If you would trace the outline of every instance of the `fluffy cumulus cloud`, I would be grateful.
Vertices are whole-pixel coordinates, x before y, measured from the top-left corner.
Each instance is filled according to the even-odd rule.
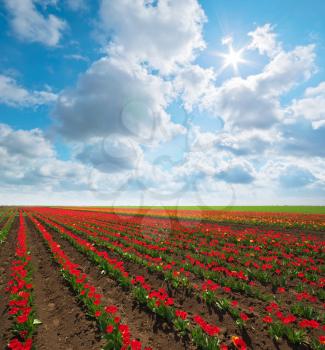
[[[293,118],[297,118],[302,117],[312,122],[313,129],[317,129],[325,126],[325,82],[321,82],[317,87],[311,87],[307,88],[304,94],[304,97],[300,99],[294,99],[288,111]]]
[[[18,106],[23,107],[36,105],[40,105],[50,103],[56,101],[57,95],[50,91],[29,91],[25,88],[20,85],[11,77],[4,75],[0,75],[0,103],[6,104],[10,106]]]
[[[80,77],[76,88],[64,91],[59,98],[54,115],[59,132],[69,140],[77,142],[75,156],[77,160],[104,174],[127,174],[130,188],[136,183],[139,187],[155,193],[171,193],[177,195],[183,190],[196,190],[204,179],[233,186],[263,186],[261,179],[265,178],[264,186],[282,186],[289,177],[295,182],[292,174],[296,168],[290,168],[291,159],[286,168],[278,167],[286,175],[282,179],[279,172],[276,177],[266,177],[263,164],[270,158],[278,165],[277,155],[282,152],[284,156],[299,155],[299,149],[307,152],[310,139],[303,141],[294,122],[288,123],[290,112],[298,118],[297,107],[294,113],[295,101],[290,108],[282,105],[281,98],[298,84],[306,81],[316,72],[314,45],[298,46],[286,52],[277,41],[272,27],[268,25],[250,33],[252,40],[247,49],[257,49],[260,54],[267,54],[269,61],[260,73],[245,77],[234,77],[217,85],[215,69],[205,68],[191,62],[191,58],[187,58],[182,64],[171,57],[161,57],[169,67],[150,62],[148,50],[145,56],[138,56],[131,50],[125,53],[123,47],[124,36],[117,30],[113,32],[113,43],[109,47],[107,56],[92,64],[89,70]],[[185,129],[188,148],[179,164],[174,164],[168,171],[147,161],[143,146],[152,140],[163,142],[185,131],[181,126],[172,122],[166,110],[169,104],[180,96],[185,110],[190,113],[198,109],[203,113],[210,112],[224,120],[224,129],[204,131],[194,124]],[[150,66],[167,71],[173,71],[172,78],[167,79],[159,72],[152,73]],[[323,93],[321,86],[306,92],[305,96],[317,97]],[[312,183],[318,178],[311,172],[309,177],[301,171],[297,173]],[[143,10],[157,11],[157,7],[150,3]],[[158,184],[167,180],[170,185],[161,190]],[[262,38],[269,37],[265,45],[261,46]],[[128,9],[129,2],[125,2],[124,10]],[[306,115],[301,119],[308,123]],[[113,6],[103,2],[102,6]],[[91,115],[92,124],[88,123]]]
[[[157,145],[185,132],[185,128],[171,120],[171,116],[167,112],[167,107],[180,94],[184,95],[183,100],[188,110],[201,98],[197,91],[197,84],[203,90],[214,78],[214,71],[191,64],[197,51],[205,47],[202,35],[203,24],[206,19],[202,9],[196,0],[171,2],[163,0],[158,2],[125,0],[116,2],[103,0],[100,6],[100,15],[101,27],[105,35],[112,39],[107,46],[107,55],[94,63],[80,78],[75,88],[63,91],[59,97],[53,115],[57,131],[67,140],[74,143],[76,148],[75,157],[80,161],[105,173],[129,172],[138,171],[138,177],[147,178],[145,169],[159,173],[158,167],[152,167],[143,161],[143,146]],[[166,79],[166,73],[173,73],[173,78]],[[152,179],[144,181],[153,185]]]
[[[27,130],[15,130],[7,125],[0,124],[0,144],[1,182],[4,187],[18,184],[24,186],[37,185],[55,185],[69,178],[70,180],[79,175],[79,179],[81,179],[80,174],[82,166],[69,161],[62,161],[57,159],[55,151],[51,143],[46,137],[41,130],[37,129]]]
[[[222,150],[218,150],[213,147],[209,148],[205,147],[204,151],[195,149],[188,153],[183,163],[175,167],[174,172],[175,177],[187,183],[195,184],[194,188],[200,181],[208,178],[213,179],[218,182],[222,181],[229,184],[243,185],[252,183],[255,179],[257,172],[248,160],[236,157],[230,152]]]
[[[282,142],[281,132],[275,128],[267,130],[254,129],[250,130],[244,130],[233,133],[226,130],[219,130],[218,132],[206,131],[202,131],[200,127],[192,125],[188,136],[188,144],[189,142],[191,152],[205,152],[212,149],[216,152],[227,152],[237,157],[242,157],[266,156],[270,151],[276,147],[277,143]]]
[[[75,89],[65,91],[60,95],[54,114],[55,119],[58,124],[58,129],[65,137],[77,140],[85,140],[95,137],[105,137],[113,135],[129,136],[144,142],[169,138],[176,133],[182,132],[183,128],[171,122],[170,117],[165,110],[172,93],[171,85],[158,76],[150,74],[140,65],[115,56],[103,58],[94,63],[86,73],[81,76]]]
[[[63,91],[59,97],[53,116],[57,130],[67,141],[75,143],[77,151],[75,155],[78,160],[105,173],[112,173],[136,170],[140,174],[145,174],[144,169],[154,169],[143,161],[143,147],[157,145],[185,132],[183,126],[172,121],[167,109],[170,103],[180,94],[186,95],[186,108],[190,109],[200,97],[195,90],[197,82],[204,88],[214,77],[213,70],[205,70],[198,66],[192,65],[196,52],[205,46],[202,36],[202,28],[205,18],[203,11],[197,1],[159,2],[127,1],[112,2],[103,0],[100,7],[101,26],[105,34],[112,39],[107,46],[107,53],[105,57],[93,63],[87,71],[81,75],[75,88]],[[172,73],[174,77],[166,79],[166,73]],[[193,89],[189,86],[193,80]],[[204,77],[209,71],[209,78]]]
[[[209,89],[207,94],[202,99],[202,106],[213,111],[217,115],[221,117],[225,120],[227,129],[237,127],[243,129],[255,128],[260,129],[265,129],[270,127],[285,117],[284,109],[281,105],[279,98],[298,84],[308,80],[316,70],[315,63],[315,58],[314,45],[307,46],[299,46],[288,52],[282,50],[277,53],[264,68],[262,72],[258,74],[248,76],[247,78],[235,77],[226,81],[219,87],[217,87],[213,90]]]
[[[264,166],[260,170],[261,178],[264,179],[264,183],[271,185],[275,189],[277,184],[282,190],[286,189],[289,191],[296,191],[300,189],[306,191],[319,191],[320,196],[324,194],[324,189],[325,179],[322,168],[324,167],[324,158],[317,158],[312,162],[306,158],[297,158],[293,156],[276,156],[273,158],[268,160]],[[259,179],[260,184],[262,184],[261,179]]]
[[[205,48],[205,43],[202,36],[203,25],[206,20],[205,14],[197,0],[184,0],[174,1],[162,0],[158,1],[128,0],[113,1],[107,0],[102,0],[101,5],[100,14],[103,28],[114,37],[111,44],[114,48],[134,61],[146,62],[151,66],[165,73],[171,72],[180,65],[184,65],[193,60],[195,56],[196,51]]]
[[[306,88],[300,97],[289,95],[300,84],[305,84],[317,71],[314,45],[297,46],[287,50],[284,43],[279,42],[275,25],[265,24],[248,33],[250,42],[241,50],[268,61],[259,72],[223,79],[217,67],[202,67],[196,59],[206,46],[203,36],[203,26],[207,18],[197,0],[161,1],[145,0],[101,0],[99,6],[98,28],[104,37],[101,58],[91,63],[86,71],[80,73],[75,85],[62,90],[58,97],[50,91],[34,91],[21,86],[14,78],[0,74],[0,103],[13,107],[25,107],[55,102],[51,116],[53,121],[52,129],[71,149],[71,160],[60,160],[48,136],[39,130],[15,130],[5,125],[0,125],[0,181],[5,189],[11,189],[18,184],[33,189],[36,184],[51,192],[83,193],[82,198],[89,200],[91,194],[100,200],[126,193],[135,193],[139,190],[157,200],[170,200],[194,192],[205,205],[204,193],[229,193],[229,202],[239,197],[263,201],[265,194],[276,201],[279,194],[294,196],[300,191],[312,197],[325,183],[323,171],[325,154],[325,82]],[[86,2],[81,0],[50,1],[26,0],[5,0],[13,30],[20,39],[52,46],[57,46],[67,25],[62,19],[48,13],[54,5],[58,8],[63,4],[73,11],[85,10]],[[181,125],[177,113],[172,112],[175,104],[183,107],[191,122]],[[217,117],[220,127],[212,127],[205,116]],[[67,59],[81,60],[86,59],[81,55],[65,55]]]
[[[38,173],[41,165],[47,161],[54,158],[54,151],[52,145],[45,138],[42,132],[37,129],[25,131],[26,130],[14,130],[8,126],[1,124],[0,129],[1,177],[1,182],[4,184],[14,184],[18,183],[22,185],[32,184],[36,182],[36,177],[31,175]]]
[[[271,24],[267,23],[267,24],[258,27],[253,31],[249,32],[248,34],[251,38],[251,42],[247,48],[252,50],[257,49],[261,55],[265,54],[271,57],[275,56],[275,55],[281,51],[281,44],[277,40],[277,36],[275,32],[274,33],[274,28]]]
[[[123,1],[118,3],[103,1],[101,9],[102,20],[107,28],[112,30],[113,42],[109,45],[107,57],[93,63],[89,70],[81,76],[75,88],[63,92],[60,96],[54,114],[57,129],[66,139],[77,143],[75,156],[79,161],[105,173],[127,173],[143,187],[147,189],[157,189],[157,185],[169,178],[169,186],[164,186],[164,192],[168,192],[168,188],[178,189],[184,185],[184,179],[180,175],[181,171],[191,177],[191,160],[185,163],[182,170],[166,172],[158,166],[144,161],[144,155],[141,146],[151,141],[166,141],[174,135],[184,132],[184,128],[172,122],[166,111],[168,104],[179,95],[182,99],[187,111],[191,111],[199,102],[204,92],[214,87],[215,74],[213,69],[206,69],[191,63],[197,49],[204,47],[202,39],[202,24],[205,18],[197,1],[172,3],[161,1],[156,4],[150,3]],[[248,166],[238,165],[227,170],[226,161],[217,172],[215,162],[208,165],[202,160],[202,170],[195,173],[214,175],[218,172],[225,182],[244,183],[253,180],[253,176],[249,174]],[[167,35],[172,39],[165,43],[161,37],[156,35],[155,30],[160,33],[170,31],[171,24],[175,24],[172,31],[179,30],[181,35]],[[160,74],[152,73],[150,67],[158,68],[160,73],[173,72],[174,80],[166,79]],[[146,42],[144,47],[132,35],[135,27],[141,43]],[[115,15],[107,16],[108,12]],[[126,17],[128,22],[124,23]]]
[[[109,136],[111,137],[95,139],[84,145],[76,151],[76,158],[82,162],[90,165],[104,173],[116,173],[136,169],[143,160],[143,152],[139,144],[130,138],[125,137]]]
[[[277,54],[264,69],[262,73],[248,78],[251,84],[255,86],[260,93],[267,96],[278,96],[287,92],[298,84],[307,80],[316,72],[315,60],[316,56],[315,51],[315,46],[312,44],[305,46],[298,46],[291,51],[282,51]]]
[[[188,65],[178,71],[177,75],[174,82],[174,85],[180,96],[183,102],[184,107],[187,112],[192,112],[194,106],[196,106],[200,104],[202,98],[214,89],[216,74],[212,68],[204,68],[198,65]]]
[[[53,152],[52,146],[49,141],[46,140],[41,130],[37,129],[32,130],[28,131],[22,130],[18,130],[16,131],[4,124],[0,124],[0,146],[3,152],[5,152],[10,156],[16,156],[26,158],[52,157],[54,153]]]
[[[3,202],[12,204],[31,203],[37,204],[60,203],[69,202],[80,203],[81,199],[87,197],[89,202],[96,198],[98,193],[110,193],[115,189],[120,187],[127,182],[128,178],[120,175],[109,176],[76,160],[59,160],[54,148],[42,131],[38,129],[28,130],[15,130],[7,125],[0,124],[0,174],[1,196]],[[12,195],[17,192],[17,197]]]
[[[254,192],[255,188],[262,189],[272,188],[277,195],[284,195],[284,188],[304,188],[304,195],[310,194],[324,184],[320,178],[321,165],[311,167],[319,157],[324,157],[324,136],[322,103],[324,89],[323,82],[312,88],[307,88],[302,98],[294,100],[287,106],[283,105],[282,98],[300,84],[309,80],[317,71],[314,45],[298,46],[289,51],[284,50],[282,44],[278,42],[273,26],[265,25],[248,34],[252,38],[245,50],[257,50],[259,54],[268,56],[269,61],[260,73],[243,77],[235,77],[221,82],[219,86],[214,82],[215,76],[206,74],[196,80],[192,76],[199,77],[200,68],[196,70],[196,74],[179,76],[179,80],[184,82],[183,97],[187,103],[187,110],[191,111],[196,107],[220,117],[224,120],[224,129],[204,131],[192,124],[188,139],[190,147],[183,164],[175,168],[175,175],[183,179],[194,179],[198,187],[204,181],[229,184],[241,193],[238,186],[250,188]],[[195,96],[195,84],[203,86]],[[190,88],[186,92],[186,82]],[[301,156],[305,160],[301,165]]]
[[[268,96],[261,94],[254,82],[251,80],[239,78],[234,78],[224,83],[220,88],[215,89],[213,95],[209,96],[208,105],[207,107],[213,111],[216,115],[221,117],[226,123],[226,128],[232,128],[236,127],[241,128],[253,128],[264,129],[268,128],[275,123],[281,118],[281,110],[278,100],[271,98]]]
[[[23,41],[36,42],[49,46],[56,46],[59,42],[63,31],[67,25],[65,21],[52,14],[45,16],[37,7],[39,1],[33,0],[4,0],[5,4],[10,16],[10,22],[13,30],[16,36]],[[49,3],[45,1],[45,6],[56,4],[56,1]]]

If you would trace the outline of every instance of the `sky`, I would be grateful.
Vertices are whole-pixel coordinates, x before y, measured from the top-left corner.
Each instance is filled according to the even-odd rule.
[[[67,205],[325,205],[325,2],[321,0],[280,1],[202,0],[0,0],[0,204]]]

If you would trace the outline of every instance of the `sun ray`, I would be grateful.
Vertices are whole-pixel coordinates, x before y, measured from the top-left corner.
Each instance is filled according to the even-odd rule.
[[[224,41],[223,44],[228,46],[228,52],[226,53],[214,53],[219,57],[223,58],[224,62],[219,71],[219,74],[229,67],[233,68],[233,72],[237,75],[239,74],[239,65],[247,63],[247,59],[246,61],[242,56],[245,50],[245,48],[244,48],[237,50],[234,49],[232,44],[232,40],[228,39],[226,40],[228,41]]]
[[[229,45],[229,49],[228,53],[224,53],[219,55],[224,58],[224,63],[222,67],[222,71],[223,70],[229,67],[232,67],[233,71],[237,74],[238,74],[238,66],[241,64],[246,63],[246,60],[242,58],[243,49],[237,51],[231,46],[233,45]]]

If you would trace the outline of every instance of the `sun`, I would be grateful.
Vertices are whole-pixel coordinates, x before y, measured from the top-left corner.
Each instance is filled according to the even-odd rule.
[[[243,63],[246,61],[242,58],[242,54],[241,50],[237,51],[236,51],[231,47],[229,47],[229,52],[226,54],[224,54],[224,68],[229,67],[227,66],[232,66],[232,67],[235,72],[238,72],[238,68],[239,64]]]
[[[235,74],[239,74],[239,64],[243,64],[248,62],[242,57],[244,52],[245,48],[243,48],[239,50],[235,50],[233,47],[232,42],[232,38],[228,37],[222,41],[223,44],[228,46],[228,52],[226,53],[217,53],[217,56],[222,57],[224,62],[220,70],[220,74],[222,72],[230,66],[233,70]]]

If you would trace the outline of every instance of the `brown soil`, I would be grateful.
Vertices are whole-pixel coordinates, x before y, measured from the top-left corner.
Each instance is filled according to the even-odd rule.
[[[31,253],[31,261],[33,268],[33,279],[35,303],[37,318],[41,320],[42,324],[38,327],[34,342],[36,348],[40,350],[45,349],[67,350],[98,349],[102,349],[103,343],[98,333],[96,323],[88,318],[80,305],[60,274],[58,266],[51,258],[50,253],[47,249],[42,237],[34,228],[33,224],[27,220],[29,230],[28,239],[28,243]]]
[[[241,294],[232,292],[232,296],[238,301],[242,310],[249,314],[248,307],[253,306],[256,312],[251,313],[252,318],[249,321],[246,328],[247,332],[241,334],[247,343],[254,349],[286,349],[293,348],[283,341],[279,344],[274,344],[267,331],[268,326],[261,321],[261,319],[255,316],[265,314],[265,308],[268,303],[259,301],[258,299],[254,299]],[[201,304],[199,299],[195,299],[192,295],[186,295],[177,290],[170,288],[170,295],[174,297],[176,305],[180,305],[183,309],[188,310],[190,314],[196,314],[201,313],[208,322],[215,323],[226,328],[225,339],[229,339],[234,334],[240,334],[240,330],[236,328],[233,320],[227,315],[220,315],[217,311],[212,308],[208,308],[203,301]],[[157,273],[149,273],[145,267],[131,262],[125,261],[124,265],[127,271],[132,275],[140,274],[146,276],[145,277],[153,287],[158,288],[164,285],[162,275]],[[297,302],[293,288],[296,286],[297,280],[291,282],[288,292],[284,295],[277,294],[277,297],[280,302],[281,310],[286,314],[290,313],[290,305]],[[258,282],[255,287],[259,289],[264,293],[273,294],[271,286],[263,286]],[[321,313],[323,310],[323,304],[319,302],[313,304],[313,307]],[[121,260],[120,256],[107,249],[110,256]],[[190,280],[195,283],[199,280],[192,274]],[[321,334],[317,331],[312,330],[312,333],[316,338]],[[224,297],[228,297],[226,293],[222,293]],[[299,348],[303,349],[306,347],[302,346]],[[172,253],[169,257],[173,257]],[[102,247],[99,249],[106,249]]]
[[[5,290],[7,284],[10,279],[10,268],[15,256],[15,249],[17,233],[17,229],[19,224],[18,217],[16,217],[10,232],[9,233],[6,240],[0,247],[0,348],[5,349],[10,340],[12,336],[11,330],[12,322],[9,317],[8,313],[8,309],[9,295]]]
[[[58,265],[51,259],[51,255],[41,235],[30,220],[26,219],[28,230],[28,245],[31,252],[31,261],[33,268],[33,277],[36,317],[43,322],[38,328],[34,341],[36,349],[80,350],[87,349],[101,349],[104,345],[97,328],[96,322],[88,317],[85,310],[60,274]],[[189,290],[181,289],[176,289],[164,281],[163,274],[156,272],[150,272],[146,267],[126,260],[116,253],[98,244],[97,249],[107,251],[110,257],[124,261],[124,266],[130,276],[143,275],[154,289],[164,287],[174,299],[176,307],[188,311],[190,316],[201,315],[209,323],[218,325],[221,329],[221,339],[233,350],[231,343],[231,335],[241,335],[247,343],[249,349],[260,350],[304,350],[308,347],[290,347],[284,339],[278,344],[274,344],[268,333],[268,325],[261,321],[260,315],[265,314],[265,307],[268,303],[237,293],[232,292],[230,296],[239,302],[240,309],[250,316],[246,329],[242,331],[238,328],[228,313],[221,313],[213,307],[209,307]],[[159,350],[193,350],[197,348],[187,338],[180,338],[171,326],[144,307],[139,306],[131,292],[120,287],[115,280],[102,273],[100,268],[90,261],[86,254],[81,253],[67,240],[53,229],[47,229],[71,260],[81,266],[82,270],[89,276],[89,282],[104,296],[103,300],[105,305],[116,305],[119,309],[122,321],[130,327],[132,338],[137,338],[146,346]],[[8,296],[4,289],[10,277],[9,267],[14,257],[18,220],[17,217],[6,242],[0,248],[0,349],[4,349],[11,336],[11,328],[12,322],[7,315]],[[291,304],[296,302],[293,292],[277,295],[282,310],[289,312]],[[273,229],[278,231],[300,235],[302,232],[295,229]],[[245,229],[253,226],[234,224],[226,224],[234,229]],[[271,294],[270,286],[263,286],[257,283],[256,287],[262,291]],[[203,281],[197,276],[192,273],[189,278],[192,283],[198,283]],[[169,257],[182,261],[182,253],[173,252]],[[132,235],[133,227],[125,221],[125,231]],[[323,305],[317,303],[312,305],[321,312]],[[230,297],[227,293],[220,289],[220,297]],[[320,330],[310,332],[315,337],[320,336]],[[325,233],[307,231],[320,237]],[[292,281],[289,288],[294,288],[296,281]],[[249,311],[250,306],[255,308],[254,312]],[[262,232],[269,229],[260,227]]]
[[[291,349],[284,341],[276,346],[268,334],[266,325],[257,321],[252,318],[246,331],[241,332],[236,326],[229,314],[220,314],[217,309],[212,307],[208,307],[207,304],[192,294],[185,293],[185,291],[177,290],[166,283],[163,279],[161,274],[157,273],[151,273],[144,267],[128,261],[124,261],[124,266],[127,272],[132,276],[143,275],[150,285],[155,289],[162,287],[167,288],[169,293],[175,300],[175,306],[187,311],[190,316],[197,315],[202,315],[207,322],[220,326],[223,334],[224,342],[231,343],[231,336],[241,334],[250,348],[263,350],[274,349]],[[238,300],[243,308],[248,310],[248,306],[254,306],[257,312],[261,312],[266,305],[257,300],[244,297],[236,293],[236,300]],[[75,248],[70,245],[70,243],[57,234],[50,230],[55,236],[56,241],[61,245],[65,252],[71,253],[74,257],[76,253]],[[77,254],[82,261],[82,266],[87,266],[87,273],[94,271],[94,265],[88,261],[87,257],[77,251]],[[98,248],[108,252],[110,257],[122,260],[119,255],[101,247]],[[102,278],[98,273],[93,277],[97,279]],[[157,347],[155,338],[155,348]],[[77,263],[80,263],[79,258]],[[116,284],[114,283],[116,289]]]
[[[104,296],[107,305],[116,305],[119,309],[123,320],[130,328],[132,336],[139,339],[144,345],[152,347],[157,350],[172,349],[195,349],[190,343],[188,339],[181,339],[175,332],[170,325],[158,318],[148,310],[139,306],[134,300],[131,294],[120,287],[117,282],[106,276],[101,274],[100,269],[95,267],[93,263],[84,255],[76,250],[70,243],[53,230],[49,229],[49,231],[54,237],[72,261],[82,266],[84,271],[89,275],[91,284],[95,286]]]

